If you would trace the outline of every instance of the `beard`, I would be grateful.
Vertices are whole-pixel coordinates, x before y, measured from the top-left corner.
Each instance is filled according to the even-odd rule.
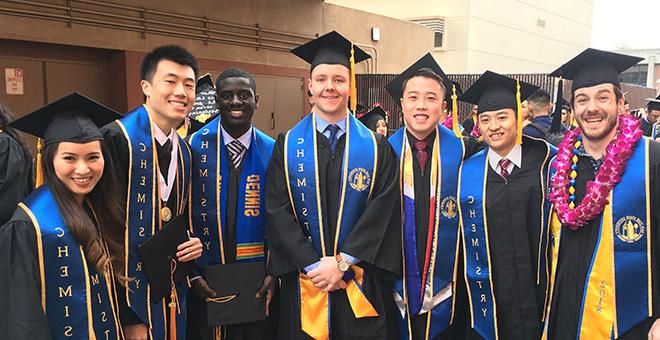
[[[585,113],[578,118],[577,116],[576,121],[581,130],[584,137],[592,141],[599,141],[609,136],[613,130],[617,128],[618,120],[618,114],[614,113],[610,114],[600,111],[602,112],[589,112]],[[589,119],[598,117],[603,117],[605,125],[603,129],[596,131],[585,130],[583,121]]]

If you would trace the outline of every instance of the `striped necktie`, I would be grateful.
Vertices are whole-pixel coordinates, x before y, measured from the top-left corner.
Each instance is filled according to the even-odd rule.
[[[245,151],[245,146],[238,140],[233,140],[228,144],[226,145],[227,149],[229,152],[229,157],[235,169],[238,169],[242,159],[243,153],[244,149]]]

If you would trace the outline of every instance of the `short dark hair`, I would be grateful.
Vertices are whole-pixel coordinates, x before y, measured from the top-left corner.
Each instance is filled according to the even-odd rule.
[[[177,45],[164,45],[154,49],[147,54],[144,58],[141,65],[140,72],[141,80],[151,81],[156,70],[158,63],[163,60],[168,60],[176,63],[182,65],[190,66],[193,70],[195,75],[195,79],[197,79],[199,72],[199,66],[197,61],[193,55],[189,51],[182,47]]]
[[[439,84],[443,90],[443,92],[445,95],[447,90],[442,77],[429,68],[425,67],[419,69],[408,78],[403,81],[402,86],[402,94],[405,93],[405,89],[409,80],[415,77],[422,77],[432,79],[439,83]],[[443,98],[444,101],[444,95]]]
[[[613,87],[615,95],[615,99],[617,102],[622,98],[624,97],[624,93],[623,92],[618,86],[610,83]],[[574,103],[575,98],[574,91],[571,93],[571,97],[570,104],[571,108],[575,108]]]
[[[549,92],[541,88],[539,88],[527,98],[528,103],[532,103],[532,105],[536,108],[540,106],[547,107],[550,103],[550,101],[551,97]]]
[[[248,72],[244,70],[239,68],[232,67],[225,70],[217,77],[216,82],[216,88],[219,86],[220,82],[228,78],[236,77],[248,79],[250,87],[256,95],[256,82],[252,75]]]

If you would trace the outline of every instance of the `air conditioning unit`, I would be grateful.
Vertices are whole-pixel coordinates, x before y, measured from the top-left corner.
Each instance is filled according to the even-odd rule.
[[[434,33],[434,50],[446,50],[446,34],[445,17],[436,16],[430,17],[414,18],[408,19],[408,21],[422,25],[431,29]]]

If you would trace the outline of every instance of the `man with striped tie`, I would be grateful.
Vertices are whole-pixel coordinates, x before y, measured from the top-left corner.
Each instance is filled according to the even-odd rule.
[[[191,136],[190,141],[193,157],[191,220],[194,231],[202,240],[204,252],[198,263],[204,273],[204,266],[229,264],[250,265],[261,262],[265,271],[266,248],[264,242],[266,232],[263,205],[263,197],[267,166],[271,157],[274,140],[254,127],[251,120],[258,103],[255,80],[248,72],[235,68],[229,68],[220,74],[216,82],[217,87],[216,104],[220,114]],[[232,324],[221,328],[207,324],[205,300],[217,297],[206,281],[206,278],[200,277],[193,281],[194,296],[190,298],[189,330],[188,339],[253,339],[257,340],[266,339],[273,333],[265,320]],[[265,314],[269,315],[269,307],[276,288],[276,279],[268,273],[263,281],[254,285],[260,287],[254,299],[265,299]],[[233,277],[227,279],[239,282],[241,278]]]

